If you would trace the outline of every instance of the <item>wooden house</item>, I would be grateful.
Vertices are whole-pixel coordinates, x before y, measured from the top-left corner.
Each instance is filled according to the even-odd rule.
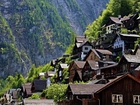
[[[84,82],[94,79],[92,78],[100,72],[99,70],[99,66],[97,61],[89,60],[87,61],[86,62],[82,70],[82,81],[86,81]]]
[[[137,69],[136,68],[138,69],[138,67],[140,64],[140,56],[134,55],[124,55],[120,58],[122,59],[117,63],[111,64],[113,65],[109,65],[102,67],[100,67],[101,74],[104,75],[105,80],[106,79],[114,78],[119,75],[122,75],[128,73],[136,74],[133,72]]]
[[[108,51],[110,50],[100,49],[91,49],[87,55],[84,60],[86,61],[89,60],[94,60],[96,61],[101,60],[105,60],[109,61],[112,60],[112,52]]]
[[[121,19],[121,21],[123,24],[126,29],[127,27],[127,30],[138,30],[139,28],[138,23],[139,25],[137,18],[138,20],[139,15],[137,14],[133,14],[135,15],[127,16]]]
[[[67,94],[68,100],[72,101],[71,104],[72,105],[98,105],[98,101],[97,99],[93,99],[94,90],[95,91],[96,91],[100,88],[104,86],[103,84],[69,84],[67,91]]]
[[[118,17],[109,17],[109,18],[107,22],[104,27],[106,28],[106,34],[113,33],[114,30],[120,32],[120,29],[123,24],[121,21],[121,17],[120,16]]]
[[[22,94],[23,98],[27,98],[31,96],[32,95],[31,86],[32,88],[32,83],[25,83],[27,84],[22,84]]]
[[[80,60],[83,60],[86,55],[89,51],[91,48],[92,50],[92,45],[88,40],[86,37],[82,36],[77,36],[75,41],[75,45],[73,49],[73,56],[76,55],[78,56],[76,57]]]
[[[63,78],[63,71],[64,69],[68,69],[68,65],[66,64],[59,64],[59,67],[57,73],[58,76],[57,81],[61,81]]]
[[[109,82],[105,84],[70,84],[68,87],[67,92],[68,98],[69,100],[73,100],[71,104],[72,105],[131,105],[140,104],[140,89],[139,91],[140,85],[140,81],[139,81],[133,76],[129,74],[127,74],[119,76],[114,79],[109,80]],[[89,103],[92,102],[92,104]]]
[[[43,80],[35,79],[32,84],[31,91],[33,92],[31,93],[36,92],[42,92],[45,88],[46,90],[47,84],[47,80]]]
[[[85,61],[73,61],[68,70],[69,72],[69,82],[80,81],[82,81],[82,70],[85,64]]]
[[[116,34],[116,36],[113,41],[113,55],[116,56],[120,53],[123,54],[127,54],[131,52],[131,50],[133,50],[134,49],[135,41],[137,41],[138,38],[140,38],[140,36],[135,34]]]
[[[112,47],[112,40],[114,39],[115,35],[115,33],[107,33],[109,34],[98,35],[98,39],[93,42],[93,48],[96,49],[103,49],[110,50],[111,52],[112,48],[111,45]]]
[[[140,104],[140,93],[139,89],[140,87],[140,83],[136,78],[129,74],[125,74],[125,75],[120,76],[111,81],[95,92],[94,93],[94,97],[98,99],[100,104],[101,105],[131,105]]]

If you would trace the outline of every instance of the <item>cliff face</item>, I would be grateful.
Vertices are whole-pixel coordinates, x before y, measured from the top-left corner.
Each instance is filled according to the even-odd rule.
[[[99,15],[109,1],[110,0],[97,0],[99,1],[95,0],[69,0],[71,1],[65,0],[51,0],[51,2],[55,7],[60,15],[61,17],[62,15],[66,16],[71,26],[76,33],[76,34],[80,35],[84,35],[83,34],[87,25],[93,22]]]
[[[97,0],[99,1],[93,0],[0,0],[0,12],[1,10],[0,17],[0,77],[6,77],[9,75],[15,74],[17,72],[21,73],[25,76],[28,72],[28,71],[33,63],[37,66],[45,64],[51,60],[56,58],[62,55],[66,48],[70,43],[71,35],[72,31],[82,36],[87,25],[93,21],[100,13],[104,9],[106,4],[109,0]]]

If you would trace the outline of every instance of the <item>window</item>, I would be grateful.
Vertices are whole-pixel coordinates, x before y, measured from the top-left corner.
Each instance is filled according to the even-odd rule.
[[[123,95],[121,94],[112,94],[112,103],[123,103]]]
[[[88,47],[85,47],[85,50],[88,50]]]
[[[133,103],[136,104],[140,104],[140,95],[133,95]]]

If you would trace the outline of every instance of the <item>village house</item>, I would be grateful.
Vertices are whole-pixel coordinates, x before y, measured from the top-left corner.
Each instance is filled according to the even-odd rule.
[[[69,67],[68,71],[69,73],[69,82],[80,81],[82,81],[82,70],[85,64],[85,61],[73,61]]]
[[[102,49],[91,49],[88,53],[86,57],[85,56],[84,61],[91,60],[97,61],[101,60],[112,61],[112,52],[108,50]]]
[[[68,69],[69,66],[66,64],[62,64],[64,63],[60,64],[59,65],[57,73],[56,71],[57,75],[57,80],[58,82],[63,80],[63,71],[64,69]]]
[[[139,24],[137,19],[138,19],[139,16],[138,13],[133,15],[123,17],[121,20],[121,21],[123,24],[123,25],[126,29],[131,31],[134,30],[138,31],[139,29],[138,23]]]
[[[93,46],[92,45],[85,36],[77,36],[75,39],[75,45],[73,49],[73,54],[71,55],[76,56],[74,57],[80,59],[78,60],[83,60],[86,55],[90,50],[90,48],[91,50]]]
[[[96,39],[93,43],[93,48],[96,49],[103,49],[110,50],[111,52],[112,46],[111,48],[112,44],[111,46],[112,42],[112,38],[113,40],[115,36],[115,33],[107,33],[109,34],[104,34],[100,35],[99,33],[98,38],[99,39]]]
[[[93,60],[90,60],[86,61],[86,62],[82,70],[82,81],[86,82],[93,79],[95,75],[98,75],[100,73],[99,68],[98,62]]]
[[[35,79],[34,80],[32,84],[31,89],[32,93],[41,92],[45,89],[46,89],[47,85],[47,80],[43,80]]]
[[[25,83],[27,84],[22,84],[22,90],[21,88],[22,93],[22,97],[25,98],[27,98],[31,96],[32,95],[31,86],[32,88],[32,83]]]
[[[106,31],[106,34],[113,33],[114,31],[114,30],[119,33],[121,28],[123,24],[121,21],[121,16],[120,15],[117,17],[109,17],[108,21],[107,22],[103,27],[105,27]]]
[[[73,105],[117,105],[129,105],[140,104],[140,93],[139,89],[140,85],[140,80],[139,82],[136,78],[129,74],[123,74],[125,75],[118,76],[114,79],[111,79],[108,83],[104,84],[70,84],[68,87],[67,91],[68,99],[70,100],[70,104]]]
[[[140,38],[140,36],[136,34],[116,34],[116,36],[113,41],[112,43],[113,43],[112,47],[113,45],[113,54],[114,56],[118,56],[119,54],[123,54],[121,55],[126,54],[130,54],[132,51],[133,49],[134,51],[135,41],[137,41],[138,38]]]

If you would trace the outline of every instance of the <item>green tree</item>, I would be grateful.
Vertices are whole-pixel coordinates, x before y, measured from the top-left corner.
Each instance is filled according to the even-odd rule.
[[[47,93],[46,94],[47,98],[52,99],[54,99],[55,102],[59,102],[65,99],[66,98],[65,93],[68,85],[64,84],[55,84],[51,85],[49,88],[48,86]]]

